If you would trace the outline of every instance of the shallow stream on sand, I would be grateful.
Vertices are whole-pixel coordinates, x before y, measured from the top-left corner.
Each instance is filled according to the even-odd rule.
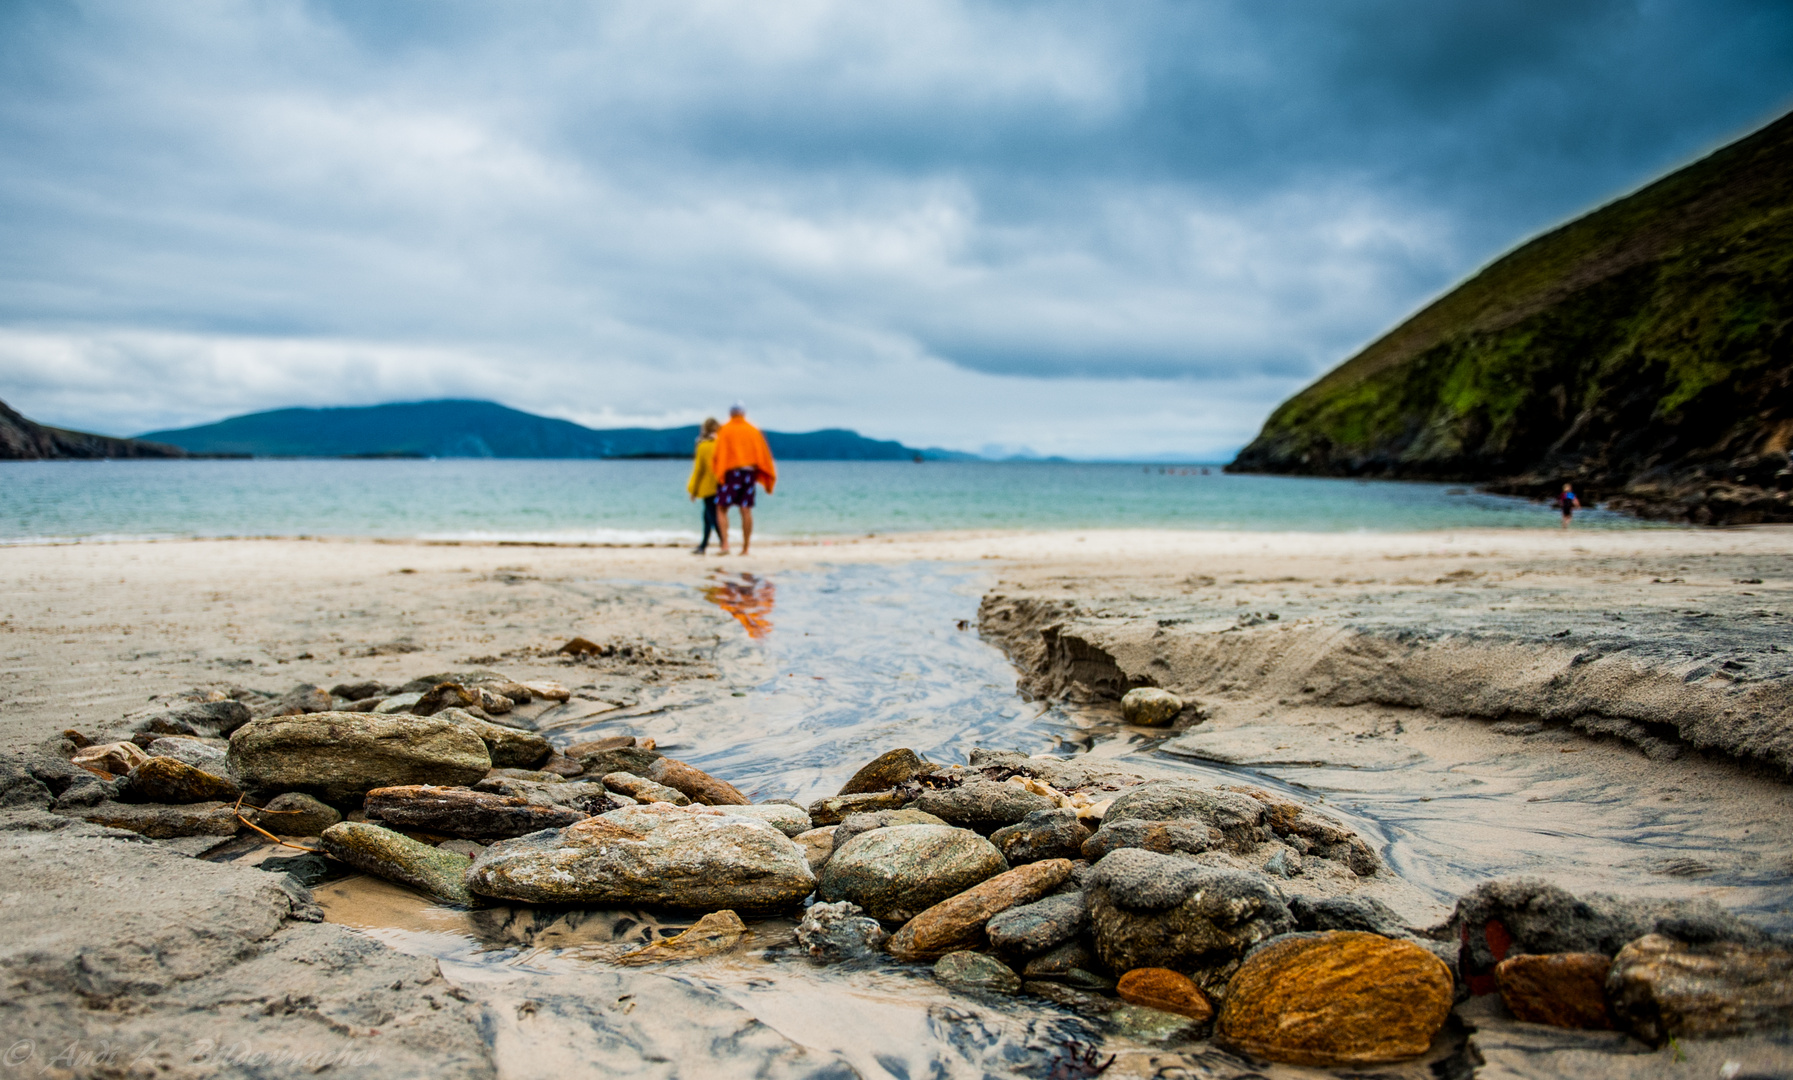
[[[1129,758],[1150,772],[1253,785],[1313,803],[1358,829],[1412,888],[1403,912],[1417,927],[1440,921],[1457,894],[1488,878],[1521,872],[1554,878],[1573,890],[1600,888],[1661,895],[1708,895],[1776,926],[1791,923],[1787,867],[1723,853],[1726,838],[1706,835],[1695,804],[1640,807],[1620,779],[1579,775],[1572,764],[1520,756],[1448,769],[1421,759],[1398,768],[1234,767],[1179,758],[1160,750],[1164,735],[1018,698],[1013,667],[975,632],[977,603],[988,582],[977,567],[845,566],[766,579],[718,574],[708,597],[735,616],[746,632],[718,645],[722,679],[640,689],[616,708],[577,699],[538,716],[539,728],[561,745],[615,732],[654,737],[662,751],[727,779],[756,800],[788,798],[802,802],[833,793],[864,761],[898,745],[939,762],[964,762],[972,747]],[[922,967],[879,962],[826,968],[809,964],[792,938],[793,921],[756,922],[748,946],[726,957],[657,970],[740,1007],[777,1032],[866,1077],[1085,1076],[1112,1052],[1122,1056],[1114,1075],[1154,1075],[1167,1052],[1151,1037],[1034,997],[987,1001],[946,993]],[[318,885],[314,893],[330,920],[357,928],[404,952],[437,957],[451,979],[485,983],[601,969],[622,950],[686,928],[694,918],[630,911],[500,907],[468,912],[434,906],[408,890],[358,875]],[[1249,1064],[1198,1043],[1183,1043],[1174,1064],[1188,1076],[1252,1076]],[[1423,1062],[1382,1074],[1424,1076]],[[279,850],[266,847],[240,857],[258,859]]]

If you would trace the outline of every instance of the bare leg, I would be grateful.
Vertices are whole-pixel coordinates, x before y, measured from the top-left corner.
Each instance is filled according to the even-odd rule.
[[[742,521],[743,540],[741,550],[741,554],[745,556],[748,552],[753,526],[752,509],[743,505],[740,509]]]
[[[717,520],[716,524],[720,553],[725,555],[729,553],[728,525],[728,509],[718,505],[716,516]]]

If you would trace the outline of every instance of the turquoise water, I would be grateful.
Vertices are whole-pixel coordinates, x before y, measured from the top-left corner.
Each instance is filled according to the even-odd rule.
[[[267,460],[164,462],[0,462],[0,539],[309,535],[590,542],[671,542],[695,539],[701,518],[683,491],[689,465],[677,461]],[[1139,465],[1030,463],[785,462],[777,495],[761,496],[755,528],[762,537],[840,536],[927,530],[1125,527],[1265,531],[1400,531],[1484,527],[1553,528],[1558,518],[1546,506],[1451,485],[1253,476]],[[1641,522],[1592,510],[1576,517],[1577,528],[1636,528]]]

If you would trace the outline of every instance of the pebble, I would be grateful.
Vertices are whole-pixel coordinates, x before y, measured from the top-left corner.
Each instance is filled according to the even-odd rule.
[[[330,856],[355,868],[417,890],[445,903],[466,907],[474,906],[475,901],[466,884],[465,877],[472,862],[467,856],[429,846],[392,830],[370,823],[340,822],[321,833],[321,842]]]
[[[747,926],[733,910],[723,910],[706,914],[687,930],[673,937],[658,940],[620,956],[614,962],[620,965],[633,966],[698,959],[733,951],[749,933]]]
[[[257,719],[239,729],[231,738],[229,764],[240,785],[253,794],[302,791],[334,805],[354,805],[370,789],[414,784],[468,785],[484,777],[492,766],[485,742],[466,726],[431,716],[328,713]]]
[[[992,945],[1006,952],[1031,955],[1048,951],[1080,935],[1088,926],[1087,910],[1082,892],[1071,892],[1048,896],[1035,902],[1013,907],[993,917],[986,926],[986,932]]]
[[[1008,869],[998,850],[984,838],[969,830],[940,825],[897,825],[862,834],[836,849],[823,871],[817,895],[824,901],[850,900],[884,923],[903,923],[936,904]]]
[[[896,959],[911,961],[935,959],[954,951],[977,948],[986,942],[985,924],[994,916],[1020,904],[1027,904],[1044,896],[1070,877],[1071,861],[1056,859],[1031,863],[994,876],[969,889],[936,904],[912,918],[891,939],[887,948]]]
[[[1076,810],[1054,808],[1034,811],[1020,822],[998,829],[990,837],[1012,866],[1047,859],[1080,859],[1082,846],[1092,835],[1091,830],[1080,822]]]
[[[305,837],[318,836],[326,829],[342,820],[341,813],[311,796],[296,792],[288,792],[276,796],[264,805],[265,818],[259,824],[278,835]]]
[[[1183,701],[1169,692],[1158,688],[1140,687],[1128,691],[1121,699],[1122,714],[1125,723],[1146,726],[1165,726],[1171,724],[1184,707]]]
[[[1662,934],[1649,934],[1627,944],[1613,959],[1608,988],[1611,1010],[1619,1027],[1654,1047],[1671,1038],[1718,1038],[1793,1027],[1793,952],[1781,947],[1722,942],[1691,945]]]
[[[924,791],[913,803],[916,809],[935,815],[950,824],[987,833],[993,830],[1019,822],[1035,811],[1057,809],[1054,799],[1029,791],[1018,784],[974,781],[956,788]]]
[[[363,810],[369,822],[381,822],[393,828],[468,838],[494,839],[514,837],[565,826],[589,817],[585,812],[567,807],[535,804],[519,797],[460,788],[409,785],[374,789],[366,794]]]
[[[695,812],[663,803],[622,808],[560,829],[494,843],[476,860],[466,878],[473,892],[500,899],[599,906],[641,906],[703,911],[730,909],[749,915],[781,913],[795,907],[815,888],[815,878],[801,849],[776,829],[762,822],[711,811]]]
[[[895,791],[885,791],[818,799],[807,808],[813,822],[818,826],[839,824],[853,814],[899,809],[909,801],[907,796]]]
[[[120,798],[126,801],[156,803],[182,804],[223,801],[234,802],[241,794],[236,784],[224,777],[202,770],[173,757],[150,757],[129,772],[120,785]]]
[[[1199,987],[1186,976],[1166,968],[1137,968],[1123,974],[1116,985],[1116,994],[1130,1004],[1153,1008],[1183,1016],[1201,1023],[1211,1022],[1214,1015],[1213,1005]]]
[[[827,962],[857,959],[873,955],[881,951],[888,937],[878,921],[866,915],[858,905],[845,901],[833,903],[815,903],[810,906],[795,931],[796,939],[814,961]]]
[[[602,779],[604,786],[613,791],[619,792],[644,803],[664,803],[677,806],[689,805],[691,800],[685,793],[646,778],[626,772],[619,771],[605,774]]]
[[[1216,1023],[1215,1040],[1228,1049],[1283,1063],[1327,1067],[1351,1067],[1400,1061],[1426,1053],[1453,1006],[1453,982],[1447,966],[1431,953],[1411,943],[1354,931],[1289,934],[1251,953],[1232,977]]]
[[[1010,994],[1018,993],[1021,989],[1021,980],[1012,970],[993,957],[978,952],[960,951],[941,956],[934,966],[935,977],[942,984],[952,989]]]
[[[1496,966],[1495,975],[1501,998],[1509,1012],[1519,1020],[1558,1027],[1601,1030],[1613,1028],[1606,1001],[1605,987],[1612,960],[1599,953],[1567,953],[1511,956]]]
[[[905,747],[885,752],[859,769],[837,793],[842,796],[884,791],[894,788],[926,771],[930,767],[912,750]]]
[[[792,838],[804,851],[812,871],[819,875],[833,852],[835,833],[839,826],[825,826],[818,828],[813,828]]]
[[[751,801],[733,786],[694,767],[667,757],[660,757],[653,761],[645,775],[651,780],[684,793],[691,801],[706,805],[748,805]]]

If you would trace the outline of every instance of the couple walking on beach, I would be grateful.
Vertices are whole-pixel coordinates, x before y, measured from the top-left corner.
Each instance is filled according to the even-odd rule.
[[[729,554],[727,509],[739,508],[742,529],[741,555],[748,555],[752,532],[756,481],[771,495],[776,482],[775,463],[763,434],[745,419],[743,404],[732,405],[729,422],[720,425],[715,418],[707,418],[700,429],[692,473],[687,486],[691,500],[703,499],[703,537],[693,554],[705,555],[712,531],[717,535],[721,554]]]

